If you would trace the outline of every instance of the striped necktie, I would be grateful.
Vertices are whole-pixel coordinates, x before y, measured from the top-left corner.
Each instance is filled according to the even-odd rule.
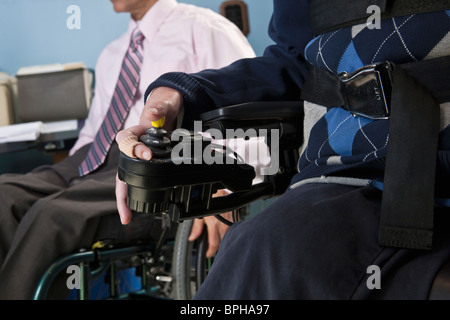
[[[109,109],[86,157],[80,165],[78,170],[81,177],[95,170],[102,165],[111,146],[116,134],[122,127],[134,98],[138,88],[140,71],[143,59],[143,48],[142,43],[145,36],[136,28],[132,34],[129,47],[125,55]]]

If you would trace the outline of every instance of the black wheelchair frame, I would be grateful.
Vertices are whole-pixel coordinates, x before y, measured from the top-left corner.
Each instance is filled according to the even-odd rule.
[[[143,161],[129,158],[122,154],[119,163],[119,177],[127,182],[130,194],[138,198],[129,200],[129,206],[138,203],[133,210],[147,211],[141,208],[164,208],[163,221],[169,219],[176,222],[176,238],[165,238],[163,234],[157,243],[140,243],[124,247],[114,245],[76,253],[63,257],[54,263],[43,276],[35,292],[34,299],[45,299],[51,284],[59,274],[75,263],[82,269],[82,285],[78,293],[78,299],[89,299],[89,280],[108,270],[110,289],[109,299],[191,299],[204,279],[210,262],[205,257],[207,243],[206,232],[194,242],[187,241],[192,225],[193,218],[214,215],[236,209],[242,209],[258,199],[267,199],[282,194],[287,188],[292,177],[297,171],[297,165],[301,146],[303,142],[303,108],[301,100],[294,102],[256,102],[226,107],[202,114],[200,118],[205,128],[214,128],[224,133],[226,129],[242,128],[275,129],[279,131],[279,150],[270,150],[270,152],[279,152],[279,169],[275,175],[265,176],[263,182],[253,185],[247,183],[237,184],[230,182],[226,172],[209,171],[209,177],[191,182],[185,177],[178,181],[170,181],[159,179],[163,183],[149,184],[155,171],[143,172],[140,167],[146,165]],[[142,288],[135,292],[119,294],[116,289],[118,261],[126,261],[125,265],[137,267],[138,273],[142,278]],[[431,290],[429,299],[450,299],[450,262],[439,271]],[[229,188],[234,192],[229,195],[213,198],[212,194],[223,188]],[[160,194],[163,189],[163,201],[158,194],[158,206],[153,205],[155,197],[148,200],[149,190]],[[195,197],[193,191],[198,191]],[[235,166],[242,165],[235,162]],[[272,145],[266,140],[268,146]],[[178,180],[174,175],[173,180]],[[149,211],[154,214],[159,212]]]

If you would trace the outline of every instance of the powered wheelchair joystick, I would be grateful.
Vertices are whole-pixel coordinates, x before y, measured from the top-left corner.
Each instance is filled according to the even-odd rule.
[[[275,174],[265,177],[262,183],[252,184],[255,174],[255,168],[243,162],[240,156],[224,146],[215,144],[211,139],[197,132],[182,129],[178,129],[170,133],[161,128],[151,127],[139,139],[152,150],[153,158],[149,161],[129,157],[121,152],[119,159],[118,177],[127,184],[127,203],[132,211],[154,214],[168,213],[173,221],[178,221],[217,214],[240,208],[262,197],[271,197],[284,192],[296,171],[299,149],[302,142],[302,126],[303,110],[301,102],[266,103],[258,102],[226,107],[209,112],[201,115],[202,125],[225,132],[228,128],[252,128],[256,126],[277,130],[279,140],[277,144],[278,150],[270,150],[280,154],[280,167]],[[226,196],[213,198],[213,194],[221,189],[227,189],[232,192]]]

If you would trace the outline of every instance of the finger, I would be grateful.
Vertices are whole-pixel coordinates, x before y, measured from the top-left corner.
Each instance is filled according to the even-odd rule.
[[[152,157],[152,153],[150,149],[146,146],[143,144],[139,144],[135,146],[133,151],[136,157],[145,160],[150,160]]]
[[[188,238],[189,241],[194,241],[202,234],[204,226],[204,220],[202,219],[195,219],[192,227],[191,232]]]
[[[208,232],[208,249],[206,253],[206,257],[209,258],[213,257],[217,252],[219,247],[220,241],[220,235],[218,231],[219,230],[214,230],[214,232]],[[209,228],[208,231],[210,230]]]
[[[120,131],[117,134],[115,139],[118,144],[119,144],[125,139],[131,136],[139,137],[144,134],[147,128],[147,127],[139,125],[136,125]]]
[[[167,115],[168,109],[168,107],[166,103],[162,102],[158,102],[154,103],[148,103],[145,105],[141,114],[140,121],[140,125],[147,128],[152,126],[152,122],[155,121],[159,120]]]
[[[171,88],[165,87],[157,87],[149,95],[143,109],[140,120],[140,124],[146,127],[150,126],[152,121],[156,121],[164,117],[167,119],[165,119],[164,128],[169,131],[175,129],[175,122],[183,102],[182,95],[177,91]]]
[[[118,132],[116,136],[116,140],[118,144],[120,151],[132,158],[139,158],[145,160],[150,160],[152,156],[151,150],[141,142],[138,140],[138,136],[140,136],[145,133],[145,128],[140,126],[135,126]]]
[[[120,218],[122,224],[126,225],[127,224],[131,221],[132,213],[127,204],[126,197],[127,199],[127,187],[125,183],[119,179],[117,175],[116,176],[116,187],[115,189],[117,206]]]

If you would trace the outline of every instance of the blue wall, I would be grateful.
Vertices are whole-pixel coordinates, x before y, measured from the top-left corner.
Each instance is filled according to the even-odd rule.
[[[118,14],[113,11],[111,3],[107,0],[0,0],[0,71],[14,75],[20,67],[24,66],[82,61],[90,68],[94,68],[98,55],[107,44],[126,30],[130,15],[125,13]],[[261,55],[265,47],[272,43],[267,34],[268,25],[273,7],[272,0],[245,0],[249,12],[250,32],[248,38],[258,56]],[[72,15],[66,12],[69,5],[77,5],[81,12],[81,29],[69,30],[66,25],[66,20]],[[209,8],[217,12],[223,0],[179,0],[179,1]]]

